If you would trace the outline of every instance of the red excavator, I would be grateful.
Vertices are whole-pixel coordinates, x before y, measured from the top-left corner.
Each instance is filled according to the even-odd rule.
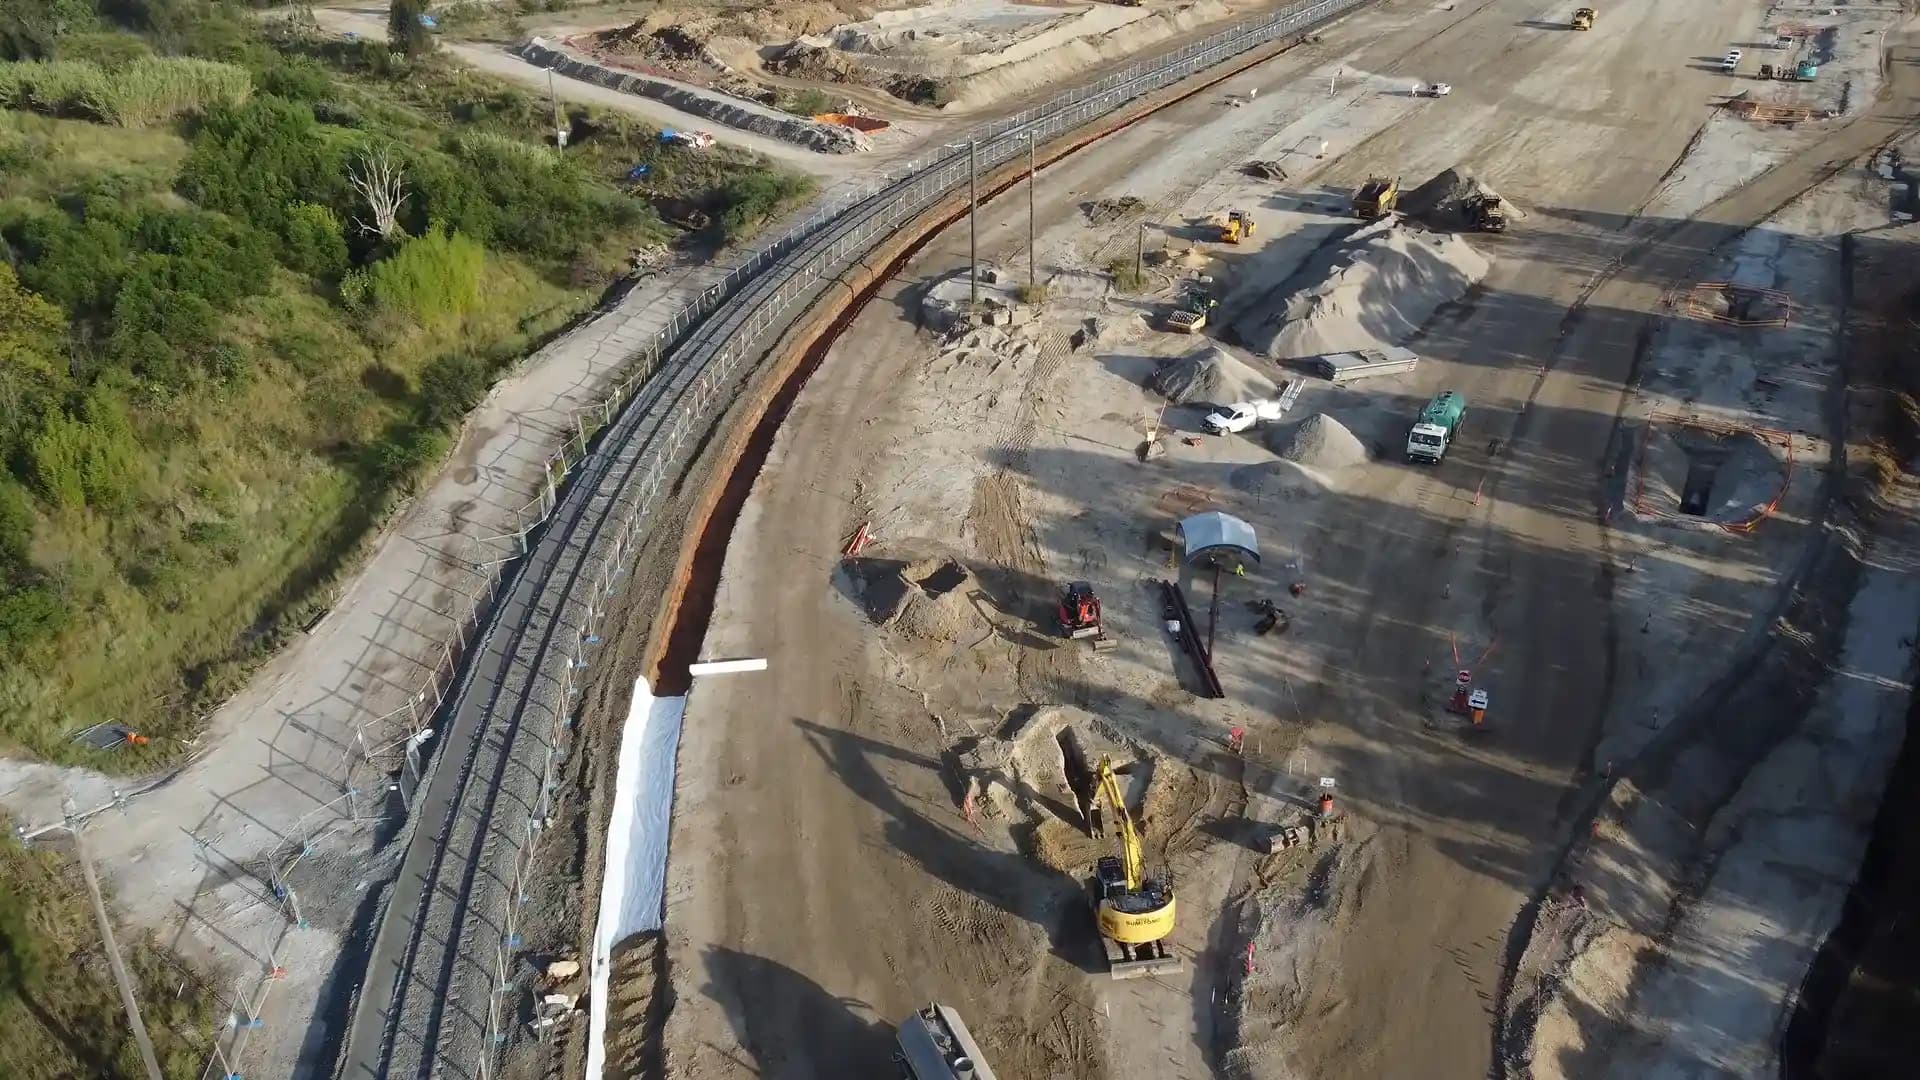
[[[1106,648],[1115,643],[1105,636],[1101,604],[1090,583],[1081,581],[1069,583],[1062,594],[1057,611],[1057,622],[1062,635],[1072,639],[1090,639],[1096,649]]]

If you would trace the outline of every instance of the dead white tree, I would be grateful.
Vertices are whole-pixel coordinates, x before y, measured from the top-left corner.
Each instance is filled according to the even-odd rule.
[[[367,202],[372,218],[370,222],[357,217],[353,223],[364,233],[376,234],[383,239],[392,239],[400,230],[397,217],[409,197],[404,190],[404,173],[385,148],[362,156],[357,165],[349,168],[347,175],[350,184]]]

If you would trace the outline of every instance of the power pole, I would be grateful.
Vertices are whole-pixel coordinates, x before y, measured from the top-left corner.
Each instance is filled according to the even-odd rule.
[[[969,140],[969,181],[970,203],[969,209],[970,311],[977,309],[979,303],[978,290],[977,223],[977,140]]]
[[[1035,167],[1035,133],[1030,130],[1029,135],[1029,276],[1028,291],[1030,297],[1037,295],[1037,263],[1035,253],[1035,187],[1037,183],[1037,171]]]
[[[1143,266],[1144,254],[1144,237],[1147,224],[1143,221],[1138,224],[1137,237],[1135,273],[1136,282],[1144,280],[1144,270]]]
[[[140,1013],[136,994],[113,935],[111,924],[84,839],[84,823],[77,819],[72,802],[69,798],[64,806],[66,827],[72,838],[76,855],[106,950],[111,970],[118,987],[135,1042],[150,1080],[165,1080]]]
[[[564,150],[567,142],[568,133],[567,128],[563,126],[555,89],[553,68],[548,68],[550,106],[552,113],[557,152]]]

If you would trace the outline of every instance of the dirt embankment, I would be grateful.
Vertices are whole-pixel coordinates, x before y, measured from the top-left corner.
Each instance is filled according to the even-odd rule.
[[[1911,826],[1920,808],[1920,695],[1908,701],[1905,742],[1891,772],[1858,880],[1850,892],[1840,922],[1814,962],[1783,1040],[1782,1057],[1786,1075],[1823,1077],[1897,1075],[1920,1059],[1920,1001],[1904,991],[1920,978],[1920,835]],[[1897,472],[1898,463],[1920,461],[1920,331],[1920,292],[1899,287],[1912,278],[1902,271],[1920,249],[1920,225],[1854,239],[1857,316],[1853,326],[1856,351],[1890,376],[1883,383],[1855,386],[1856,401],[1885,424],[1886,441],[1875,448],[1871,474],[1883,488],[1911,475]]]
[[[1902,391],[1888,392],[1883,380],[1910,363],[1911,345],[1893,351],[1874,343],[1886,320],[1873,311],[1877,289],[1856,258],[1851,323],[1858,343],[1849,368],[1848,423],[1857,441],[1844,462],[1844,498],[1833,502],[1793,581],[1793,600],[1753,654],[1742,658],[1613,777],[1533,916],[1506,1000],[1501,1046],[1509,1071],[1535,1076],[1654,1075],[1670,1068],[1758,1076],[1780,1068],[1778,1039],[1815,949],[1837,921],[1904,725],[1920,591],[1899,571],[1920,547],[1915,484],[1883,438],[1902,429]],[[1800,1054],[1816,1056],[1820,1023],[1803,1008]],[[1735,949],[1743,956],[1736,971],[1724,959]],[[1885,1015],[1870,1003],[1857,1016]]]

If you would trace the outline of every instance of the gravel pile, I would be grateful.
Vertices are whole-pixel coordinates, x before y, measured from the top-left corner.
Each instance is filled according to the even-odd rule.
[[[1209,345],[1185,356],[1166,360],[1149,379],[1151,388],[1175,404],[1202,402],[1221,404],[1273,396],[1276,390],[1274,381],[1220,347]]]
[[[1286,460],[1318,470],[1339,469],[1366,462],[1369,456],[1366,446],[1337,420],[1323,414],[1315,414],[1291,429],[1275,431],[1271,447]]]
[[[1341,241],[1323,248],[1299,274],[1308,283],[1276,305],[1262,303],[1234,324],[1240,340],[1257,353],[1279,360],[1399,345],[1411,339],[1444,304],[1458,301],[1488,273],[1489,261],[1459,236],[1428,232],[1386,219],[1355,230]]]

